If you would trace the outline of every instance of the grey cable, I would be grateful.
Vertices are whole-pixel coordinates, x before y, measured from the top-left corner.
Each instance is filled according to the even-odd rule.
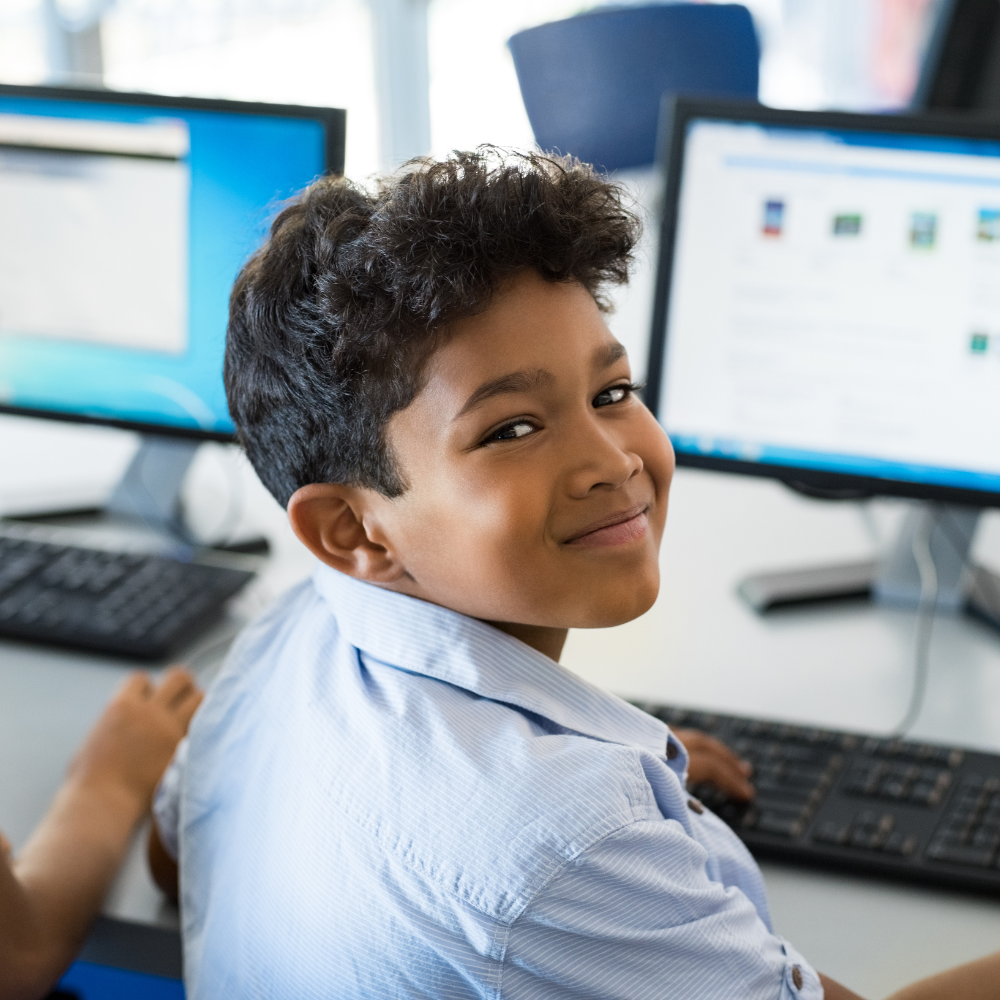
[[[919,573],[921,585],[916,627],[912,691],[905,715],[891,733],[892,737],[902,737],[910,730],[921,712],[926,692],[929,668],[929,655],[938,591],[938,578],[936,566],[930,546],[931,535],[938,521],[938,512],[935,506],[928,506],[911,542],[911,550]]]

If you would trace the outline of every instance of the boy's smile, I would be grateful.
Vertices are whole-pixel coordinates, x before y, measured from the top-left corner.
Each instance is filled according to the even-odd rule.
[[[298,536],[325,562],[347,573],[491,622],[557,658],[567,627],[606,627],[638,617],[652,605],[659,586],[658,551],[665,521],[674,458],[667,436],[634,393],[625,349],[612,337],[592,296],[578,283],[551,283],[530,270],[512,279],[482,313],[456,321],[427,362],[417,398],[387,421],[387,440],[408,489],[392,500],[370,489],[318,483],[297,491],[288,508]]]
[[[640,503],[609,517],[602,518],[567,540],[565,544],[580,547],[596,547],[608,545],[620,545],[632,540],[637,540],[644,537],[648,530],[648,504]]]

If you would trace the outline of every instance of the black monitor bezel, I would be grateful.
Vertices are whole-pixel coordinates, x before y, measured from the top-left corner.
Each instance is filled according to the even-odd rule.
[[[808,127],[820,129],[872,131],[1000,141],[1000,119],[969,114],[935,113],[889,115],[802,111],[770,108],[755,102],[664,94],[658,137],[658,165],[662,181],[662,211],[659,223],[660,234],[644,401],[659,419],[671,281],[684,151],[689,122],[696,119],[713,119],[776,126]],[[1000,493],[834,472],[791,466],[677,452],[676,459],[680,466],[775,479],[803,493],[826,498],[857,498],[881,495],[981,507],[1000,507]]]
[[[337,175],[344,173],[346,132],[346,110],[334,108],[174,96],[136,92],[122,92],[100,88],[82,88],[14,85],[0,84],[0,97],[33,97],[93,103],[131,105],[189,111],[204,111],[320,120],[325,127],[324,173]],[[72,423],[107,426],[155,436],[230,443],[236,440],[235,432],[214,431],[159,423],[151,423],[54,409],[25,407],[0,403],[0,413]]]

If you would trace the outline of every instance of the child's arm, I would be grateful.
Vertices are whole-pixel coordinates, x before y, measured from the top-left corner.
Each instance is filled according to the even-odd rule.
[[[1000,951],[981,959],[953,968],[914,983],[892,994],[887,1000],[960,1000],[1000,1000]],[[824,1000],[861,1000],[856,994],[824,976],[820,975],[824,990]]]
[[[888,1000],[960,1000],[1000,1000],[1000,951],[984,958],[945,971],[912,984],[893,994]]]
[[[1000,951],[984,958],[945,971],[914,983],[892,994],[887,1000],[960,1000],[1000,1000]],[[839,984],[820,974],[824,989],[824,1000],[862,1000],[857,995]]]
[[[157,689],[144,674],[131,677],[109,705],[70,766],[68,775],[49,811],[12,866],[5,856],[0,860],[0,999],[5,1000],[35,1000],[52,985],[77,952],[127,851],[134,828],[148,810],[153,790],[202,697],[189,672],[175,667]]]

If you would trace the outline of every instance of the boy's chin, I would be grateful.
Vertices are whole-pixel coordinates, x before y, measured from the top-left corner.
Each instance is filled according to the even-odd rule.
[[[607,588],[606,592],[598,595],[588,595],[575,614],[569,616],[572,620],[565,625],[570,628],[606,628],[625,624],[639,617],[651,608],[655,602],[659,592],[659,576],[657,572],[652,578],[633,581],[627,586]]]

